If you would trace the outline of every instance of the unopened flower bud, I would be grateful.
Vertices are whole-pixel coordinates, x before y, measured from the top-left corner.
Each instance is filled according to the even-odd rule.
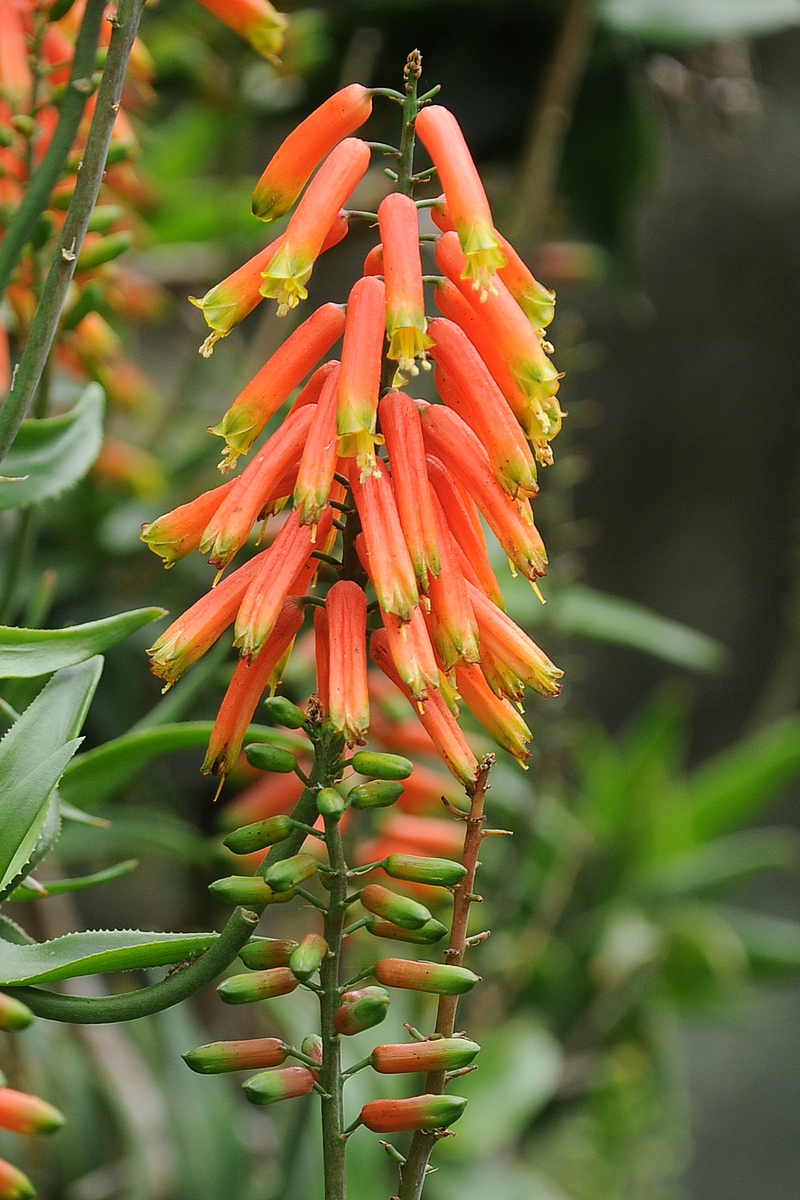
[[[305,983],[317,972],[328,951],[328,944],[321,935],[313,933],[306,936],[292,953],[289,965],[290,969],[299,981]]]
[[[218,985],[217,991],[224,1002],[231,1004],[244,1004],[288,994],[294,991],[299,985],[299,981],[288,967],[282,967],[246,974],[232,975]]]
[[[466,874],[466,868],[460,863],[453,860],[440,858],[427,858],[405,854],[390,854],[386,860],[384,868],[387,874],[393,878],[410,882],[434,885],[450,888],[459,884]]]
[[[296,1066],[260,1073],[252,1077],[242,1085],[249,1101],[256,1105],[267,1105],[283,1100],[306,1095],[313,1089],[315,1078],[311,1070],[303,1066]]]
[[[399,755],[359,751],[351,758],[351,765],[360,774],[383,780],[393,781],[406,779],[411,773],[414,765],[406,758]]]
[[[259,904],[269,904],[274,898],[272,888],[267,885],[261,876],[246,876],[234,875],[220,879],[209,885],[209,890],[221,903],[236,905]]]
[[[273,696],[264,701],[263,710],[265,718],[269,723],[292,729],[299,729],[305,724],[306,715],[299,707],[283,696]]]
[[[303,1040],[300,1048],[302,1053],[317,1063],[321,1065],[323,1060],[323,1045],[322,1038],[317,1034],[312,1034],[306,1036]]]
[[[390,921],[370,914],[365,928],[374,936],[390,940],[423,945],[433,944],[441,940],[447,933],[446,927],[439,921],[432,917],[419,928],[412,930],[403,928]]]
[[[387,958],[375,963],[374,974],[379,983],[388,986],[445,995],[457,995],[470,991],[481,978],[466,968],[422,961],[417,961],[395,958]]]
[[[369,912],[386,919],[403,928],[411,930],[422,928],[431,917],[429,910],[423,905],[405,896],[400,895],[378,884],[371,884],[363,889],[360,898],[361,904]]]
[[[0,992],[0,1030],[9,1031],[17,1031],[25,1028],[33,1022],[35,1016],[28,1007],[19,1000]]]
[[[0,1159],[0,1200],[30,1200],[35,1194],[35,1188],[29,1179],[17,1168],[3,1159]]]
[[[317,796],[317,807],[319,812],[322,816],[332,818],[338,820],[344,813],[346,806],[346,802],[337,789],[330,787],[322,789]]]
[[[268,885],[276,892],[285,892],[309,878],[317,872],[317,860],[307,853],[301,853],[276,862],[266,871],[264,877]]]
[[[357,1034],[382,1022],[386,1016],[390,1001],[388,993],[381,987],[372,986],[361,989],[349,991],[342,996],[340,1004],[334,1016],[334,1025],[338,1033],[348,1036]]]
[[[264,743],[253,743],[245,748],[246,757],[250,765],[259,770],[286,774],[296,770],[296,758],[291,752],[279,747]]]
[[[404,789],[402,785],[391,781],[377,780],[372,782],[354,787],[348,794],[348,803],[356,809],[384,808],[396,802],[403,793]]]
[[[464,1038],[438,1038],[429,1041],[382,1045],[375,1048],[371,1056],[371,1065],[379,1073],[391,1074],[398,1073],[458,1070],[470,1064],[481,1049],[477,1044]]]
[[[287,939],[253,938],[239,951],[239,957],[246,966],[253,970],[264,970],[277,967],[287,967],[292,954],[298,943],[293,940]]]
[[[249,854],[284,840],[293,832],[295,825],[291,818],[285,815],[278,815],[237,829],[224,839],[224,845],[235,854]]]
[[[4,1087],[0,1091],[0,1128],[28,1136],[54,1133],[64,1125],[65,1119],[58,1109],[38,1097]]]
[[[369,1102],[362,1109],[360,1115],[362,1123],[373,1132],[383,1133],[439,1129],[454,1123],[462,1115],[467,1103],[466,1099],[455,1096],[426,1094],[405,1099],[395,1100],[382,1099]]]
[[[77,260],[75,271],[92,270],[118,257],[130,248],[133,242],[133,234],[128,231],[120,231],[106,236],[90,234],[86,239]]]
[[[253,1039],[230,1041],[221,1041],[204,1045],[189,1051],[181,1056],[192,1071],[202,1074],[214,1074],[247,1069],[261,1069],[281,1065],[287,1057],[288,1048],[281,1040],[274,1038],[259,1038]]]

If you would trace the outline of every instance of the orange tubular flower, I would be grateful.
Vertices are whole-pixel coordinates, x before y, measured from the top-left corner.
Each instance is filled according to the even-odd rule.
[[[457,667],[456,679],[459,692],[465,704],[490,736],[524,765],[526,759],[530,757],[527,746],[533,735],[519,713],[507,699],[498,697],[490,687],[480,667],[474,665],[466,667]]]
[[[384,275],[383,246],[379,243],[370,250],[365,258],[362,274],[365,276],[380,275]]]
[[[263,273],[279,249],[283,241],[282,237],[273,241],[229,276],[207,292],[201,299],[189,297],[190,302],[202,311],[205,319],[212,331],[201,346],[200,353],[206,358],[210,357],[216,342],[225,337],[248,316],[263,299],[260,289]],[[348,232],[348,223],[344,214],[338,213],[322,245],[320,254],[341,242]]]
[[[299,463],[310,430],[314,424],[317,412],[317,406],[304,406],[289,416],[270,438],[240,476],[234,480],[232,488],[214,514],[204,531],[200,546],[201,553],[210,555],[209,562],[220,570],[224,569],[247,540],[258,516],[287,469]]]
[[[5,1087],[0,1087],[0,1127],[27,1136],[34,1136],[53,1133],[64,1125],[65,1119],[58,1109],[37,1096]]]
[[[275,627],[284,600],[292,591],[297,577],[306,565],[315,547],[309,527],[300,525],[298,513],[293,512],[268,550],[259,556],[261,563],[245,594],[235,622],[234,645],[238,647],[243,658],[251,662],[257,657]],[[319,522],[318,533],[323,543],[329,532],[332,522],[332,511],[328,508]]]
[[[386,630],[378,630],[372,635],[370,647],[371,656],[376,665],[390,678],[409,700],[423,726],[429,734],[448,770],[465,786],[474,781],[477,775],[478,763],[456,721],[438,691],[431,690],[420,714],[408,689],[403,683],[394,665],[389,646]]]
[[[278,315],[284,315],[308,296],[306,285],[327,234],[337,214],[367,170],[370,162],[370,151],[366,143],[358,139],[348,138],[337,145],[319,169],[291,218],[279,249],[263,274],[261,295],[278,300]]]
[[[27,37],[20,9],[12,0],[0,0],[0,93],[8,102],[16,113],[25,112],[29,106],[33,82],[28,59]]]
[[[441,567],[438,579],[432,579],[429,594],[431,607],[429,620],[433,641],[445,671],[450,671],[458,662],[475,663],[480,660],[478,629],[469,599],[466,583],[459,564],[455,546],[438,499],[433,498]]]
[[[425,454],[419,413],[413,400],[400,392],[390,392],[380,401],[379,410],[382,432],[385,437],[399,517],[420,590],[426,593],[428,589],[428,572],[436,578],[439,573],[439,554],[436,535],[436,526],[430,485],[425,467]]]
[[[327,372],[316,409],[303,450],[294,491],[294,505],[299,508],[301,525],[312,525],[312,536],[327,503],[333,481],[338,455],[336,423],[337,401],[339,381],[339,368],[337,363],[333,370]]]
[[[194,500],[175,509],[151,522],[142,525],[141,539],[155,553],[164,559],[164,564],[167,569],[199,547],[203,533],[212,517],[238,480],[232,480],[227,483],[201,494]]]
[[[506,665],[528,686],[543,695],[557,695],[560,689],[559,681],[564,673],[552,663],[543,652],[506,614],[502,612],[478,589],[468,582],[467,586],[479,628],[481,644]]]
[[[490,208],[480,179],[458,123],[453,115],[444,106],[432,105],[422,109],[416,119],[416,132],[430,154],[442,184],[453,226],[465,258],[462,267],[462,276],[483,299],[494,290],[494,275],[506,262],[494,230]]]
[[[240,454],[246,454],[269,420],[308,373],[331,348],[344,331],[345,319],[343,306],[330,303],[324,305],[292,332],[236,399],[219,424],[208,430],[226,440],[226,447],[219,469],[226,471],[231,470]]]
[[[556,294],[538,282],[510,242],[495,228],[494,233],[506,258],[506,265],[498,270],[497,274],[522,309],[535,329],[540,332],[552,322],[555,312]],[[456,230],[447,209],[446,197],[442,194],[430,211],[433,222],[442,233]]]
[[[319,163],[345,138],[359,128],[372,113],[372,94],[360,84],[352,84],[336,93],[316,109],[290,133],[273,156],[260,178],[253,193],[252,209],[255,216],[265,222],[273,221],[291,209]]]
[[[286,15],[278,12],[268,0],[200,0],[201,4],[221,21],[249,43],[263,57],[274,61],[283,48],[285,31],[288,23]]]
[[[463,282],[461,268],[464,259],[455,233],[445,233],[436,245],[436,260],[439,267],[473,307],[493,338],[498,352],[506,362],[515,380],[525,396],[533,400],[554,396],[558,390],[560,377],[554,365],[550,362],[539,338],[525,315],[504,284],[498,280],[494,291],[479,308],[470,288]]]
[[[318,404],[326,381],[331,373],[340,369],[340,360],[333,359],[326,362],[315,371],[301,390],[291,406],[289,413],[309,404]]]
[[[314,634],[316,677],[316,691],[324,713],[329,711],[329,685],[330,663],[329,636],[329,625],[326,610],[315,606],[314,615]]]
[[[537,490],[535,461],[523,434],[506,400],[466,334],[453,322],[439,318],[430,323],[431,332],[435,342],[430,354],[437,366],[437,389],[445,404],[454,409],[473,430],[487,451],[496,477],[507,492],[515,497],[519,492],[533,496]]]
[[[153,673],[165,682],[165,690],[174,684],[183,672],[197,661],[210,648],[233,621],[248,587],[258,572],[267,551],[257,555],[241,567],[215,589],[207,593],[169,626],[148,651]]]
[[[343,580],[334,584],[327,594],[326,609],[328,620],[329,660],[329,719],[334,730],[343,734],[348,746],[365,743],[370,717],[370,711],[367,681],[366,620],[366,594],[355,582]]]
[[[438,458],[428,455],[426,459],[428,477],[435,491],[449,528],[463,556],[462,569],[464,574],[464,561],[468,563],[475,576],[475,581],[502,610],[506,607],[500,588],[489,561],[482,531],[475,528],[453,479]]]
[[[239,754],[249,725],[261,697],[277,664],[291,645],[303,622],[304,616],[303,605],[295,595],[284,600],[274,628],[261,651],[251,664],[240,659],[215,721],[202,769],[202,773],[226,776],[235,764]]]
[[[374,444],[380,440],[375,434],[377,409],[380,387],[384,333],[385,285],[377,277],[361,277],[352,288],[348,302],[342,352],[342,362],[338,396],[337,431],[343,441],[340,448],[344,457],[356,456],[362,482],[375,470]]]
[[[417,358],[427,370],[426,352],[433,343],[427,333],[419,242],[419,220],[416,206],[411,198],[395,191],[384,198],[377,211],[383,250],[382,257],[386,291],[386,327],[389,339],[388,358],[398,362],[398,369],[392,386],[402,386],[406,381],[401,372],[418,375]]]
[[[427,406],[422,413],[421,420],[426,447],[431,454],[440,459],[446,468],[468,488],[509,559],[527,578],[533,579],[545,573],[547,556],[535,526],[523,520],[516,505],[497,483],[486,453],[474,433],[456,413],[442,406]]]
[[[390,479],[382,463],[376,462],[375,471],[362,483],[357,466],[353,463],[350,468],[350,483],[364,535],[370,575],[382,611],[396,615],[403,622],[409,622],[419,601],[413,566],[404,540]]]
[[[0,1159],[0,1199],[5,1200],[32,1200],[36,1193],[34,1186],[25,1174],[4,1159]]]

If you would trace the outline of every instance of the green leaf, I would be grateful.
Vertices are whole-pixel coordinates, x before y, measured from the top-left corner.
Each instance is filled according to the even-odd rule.
[[[728,836],[689,850],[653,867],[637,880],[636,891],[649,897],[661,900],[702,894],[733,886],[752,876],[767,871],[793,868],[800,862],[800,835],[789,829],[758,829]]]
[[[103,652],[124,639],[146,624],[165,615],[165,610],[155,607],[134,610],[99,620],[63,629],[34,629],[0,626],[0,678],[33,678],[75,665]]]
[[[33,944],[33,939],[15,922],[6,916],[0,915],[0,939],[19,945],[24,945]]]
[[[107,972],[133,970],[173,964],[204,953],[217,940],[217,933],[180,934],[131,930],[113,931],[94,930],[68,934],[48,942],[20,946],[0,940],[0,986],[16,986],[36,984]]]
[[[772,800],[776,799],[789,783],[800,774],[800,717],[792,716],[759,731],[713,758],[692,773],[687,781],[685,801],[691,814],[696,839],[703,840],[721,835],[749,821]]]
[[[599,13],[605,22],[626,33],[632,33],[650,41],[671,43],[745,38],[769,33],[800,22],[800,3],[796,0],[603,0]]]
[[[744,946],[750,962],[751,968],[756,976],[770,979],[793,978],[800,972],[800,923],[792,920],[751,912],[728,906],[721,910],[725,919],[735,931]]]
[[[0,511],[33,504],[57,496],[84,476],[96,458],[102,441],[102,423],[105,400],[103,390],[96,384],[90,384],[71,411],[56,417],[24,421],[3,463],[3,476],[8,477],[5,482],[0,481]]]
[[[189,748],[206,748],[214,723],[209,720],[170,724],[132,731],[77,758],[65,773],[60,790],[62,795],[68,802],[80,807],[91,807],[98,804],[131,781],[152,758],[171,751]],[[247,737],[296,751],[303,743],[298,738],[283,734],[269,727],[253,725],[248,728]]]
[[[562,1053],[560,1045],[550,1032],[531,1018],[517,1017],[482,1037],[482,1049],[477,1061],[479,1070],[458,1080],[455,1090],[470,1101],[459,1123],[459,1135],[446,1149],[455,1157],[485,1159],[512,1145],[531,1120],[553,1096],[562,1075]]]
[[[46,890],[47,897],[84,890],[115,880],[133,871],[138,865],[138,859],[129,859],[87,876],[49,881],[37,880]],[[38,900],[46,898],[39,892],[24,885],[16,887],[9,897],[11,901]]]
[[[50,797],[64,769],[80,743],[78,736],[102,670],[103,658],[95,657],[86,662],[57,672],[0,741],[0,894],[12,884],[31,858],[46,822]]]
[[[92,829],[73,826],[65,831],[59,844],[59,859],[65,863],[85,864],[87,860],[106,859],[117,854],[152,855],[198,867],[203,870],[219,871],[222,862],[227,860],[218,842],[204,837],[191,825],[170,814],[151,809],[114,808],[112,821],[105,821],[102,827]]]

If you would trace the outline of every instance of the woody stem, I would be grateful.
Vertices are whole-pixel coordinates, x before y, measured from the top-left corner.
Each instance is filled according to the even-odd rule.
[[[445,955],[448,965],[462,966],[467,946],[467,931],[471,905],[475,898],[474,887],[483,832],[485,796],[489,786],[489,774],[494,761],[494,755],[487,755],[481,762],[476,780],[467,790],[470,806],[462,859],[466,874],[455,890],[453,915],[449,942]],[[437,1139],[435,1133],[420,1130],[414,1134],[406,1161],[401,1170],[401,1180],[397,1200],[420,1200],[429,1160]],[[458,996],[441,995],[439,999],[435,1032],[442,1037],[452,1037],[454,1033],[458,1001]],[[425,1090],[427,1094],[440,1094],[445,1091],[446,1077],[444,1070],[427,1074]]]

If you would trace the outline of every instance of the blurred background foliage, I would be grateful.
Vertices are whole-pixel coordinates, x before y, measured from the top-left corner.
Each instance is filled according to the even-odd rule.
[[[345,82],[395,86],[408,49],[421,46],[427,86],[439,81],[482,167],[498,221],[560,298],[553,331],[569,414],[537,508],[553,562],[541,610],[521,580],[508,587],[509,610],[568,672],[561,699],[528,708],[537,741],[530,776],[502,760],[490,793],[492,822],[515,833],[486,847],[481,922],[494,930],[477,967],[485,977],[459,1022],[483,1043],[480,1070],[461,1082],[471,1103],[426,1187],[431,1200],[698,1200],[796,1195],[797,1154],[765,1131],[781,1099],[756,1112],[747,1095],[792,1095],[781,1027],[800,1012],[796,991],[758,991],[797,980],[800,954],[796,781],[800,773],[800,562],[797,555],[797,341],[800,162],[800,2],[789,0],[349,0],[292,9],[281,65],[262,61],[190,0],[163,0],[147,10],[142,35],[156,65],[153,102],[138,114],[141,225],[126,263],[160,287],[155,323],[107,317],[152,384],[131,404],[111,404],[106,448],[87,477],[43,508],[14,618],[59,627],[154,602],[178,613],[209,585],[209,567],[188,560],[167,575],[138,540],[140,524],[214,484],[216,449],[204,431],[287,331],[259,309],[205,363],[196,353],[205,331],[185,294],[200,295],[267,240],[250,213],[250,190],[271,152],[299,118]],[[212,1036],[306,1033],[297,997],[230,1014],[214,996],[125,1028],[68,1029],[42,1022],[1,1048],[9,1077],[62,1105],[70,1120],[47,1155],[36,1145],[25,1165],[48,1198],[141,1200],[317,1200],[319,1151],[307,1099],[266,1114],[247,1108],[235,1083],[192,1077],[178,1054]],[[146,668],[147,627],[110,651],[85,730],[88,749],[119,738],[112,762],[67,771],[62,797],[97,814],[96,825],[70,821],[41,876],[79,875],[136,855],[139,870],[101,889],[8,908],[38,938],[89,925],[196,930],[221,922],[205,887],[222,866],[212,785],[198,775],[199,739],[165,755],[160,725],[213,718],[233,661],[215,653],[163,700]],[[355,228],[314,273],[312,302],[341,299],[372,239]],[[351,1143],[352,1200],[391,1194],[392,1165],[363,1131]],[[385,1041],[426,1018],[418,999],[393,1000]],[[311,663],[300,653],[285,682],[293,699],[308,694]],[[367,209],[378,203],[385,180],[374,166],[356,200]],[[14,679],[1,694],[19,711],[40,685]],[[388,1087],[362,1074],[351,1083],[353,1105]],[[390,106],[375,114],[372,137],[392,138]],[[269,932],[292,932],[292,914],[278,913]],[[542,98],[557,102],[555,119],[544,121]]]

